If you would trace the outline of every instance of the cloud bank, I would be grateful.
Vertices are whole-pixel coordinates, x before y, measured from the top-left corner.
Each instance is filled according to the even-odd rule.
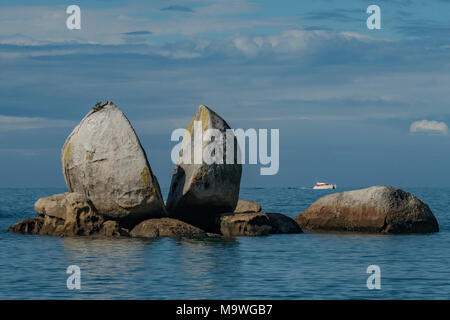
[[[413,133],[423,133],[432,134],[447,135],[448,131],[448,127],[446,123],[442,122],[425,120],[420,120],[422,121],[416,121],[411,124],[410,128],[410,132]]]

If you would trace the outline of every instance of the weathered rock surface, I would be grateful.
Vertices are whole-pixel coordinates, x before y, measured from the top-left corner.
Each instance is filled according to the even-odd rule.
[[[126,236],[124,237],[130,236],[128,230],[124,228],[121,227],[117,221],[109,220],[104,222],[98,234],[101,236],[108,237],[115,237]]]
[[[262,236],[270,234],[293,233],[303,233],[296,221],[280,213],[265,213],[261,212],[239,213],[233,212],[235,213],[225,213],[218,216],[217,221],[219,225],[220,231],[225,237],[244,236]]]
[[[18,233],[27,234],[39,234],[40,231],[44,222],[44,218],[40,217],[36,218],[30,218],[20,221],[16,223],[7,230],[8,232],[10,231]]]
[[[270,223],[270,225],[272,228],[270,233],[273,234],[279,234],[298,233],[302,233],[303,231],[295,220],[282,214],[278,213],[266,213],[269,219]]]
[[[168,218],[153,218],[141,222],[131,230],[130,234],[132,237],[155,238],[165,237],[180,238],[202,238],[207,237],[207,233],[198,228],[186,223],[176,219]]]
[[[65,180],[70,191],[82,194],[91,200],[100,215],[108,219],[120,219],[131,225],[150,217],[158,217],[167,215],[157,180],[152,172],[145,153],[135,132],[125,115],[112,102],[108,102],[97,106],[87,114],[66,140],[61,155]]]
[[[90,200],[86,199],[83,195],[76,193],[65,193],[39,199],[35,205],[35,209],[39,217],[37,218],[26,219],[17,223],[7,230],[10,231],[27,234],[34,234],[65,237],[81,235],[88,236],[125,236],[129,234],[126,229],[120,227],[116,221],[105,221],[103,216],[99,215]]]
[[[80,214],[84,212],[89,213],[97,213],[96,209],[93,205],[92,202],[83,195],[79,193],[65,193],[63,194],[56,194],[48,197],[40,198],[35,204],[35,210],[38,215],[42,217],[46,215],[52,217],[61,219],[69,221],[75,221],[76,217]]]
[[[226,237],[245,236],[260,236],[267,235],[271,232],[272,228],[270,224],[270,221],[267,215],[263,213],[238,213],[236,214],[232,213],[230,214],[224,214],[220,216],[220,231],[222,235]]]
[[[167,203],[167,207],[170,216],[193,224],[202,228],[209,223],[211,215],[223,212],[233,212],[238,201],[242,169],[242,165],[237,163],[237,140],[233,135],[231,140],[234,141],[234,148],[230,145],[227,150],[226,143],[226,130],[231,128],[221,117],[205,106],[200,106],[197,113],[192,121],[182,142],[178,161],[173,174]],[[206,136],[207,129],[216,129],[218,134],[214,144],[207,142],[214,140],[209,138],[200,143],[196,138],[201,133]],[[202,160],[210,156],[221,160],[223,164],[216,162],[209,164]],[[210,147],[221,140],[223,141],[223,147],[215,149]],[[228,157],[234,160],[234,164],[227,163],[227,151]],[[202,159],[195,159],[196,154],[202,154]]]
[[[412,194],[389,186],[376,186],[370,188],[340,193],[331,194],[321,198],[311,205],[307,210],[303,212],[295,219],[303,230],[314,231],[334,231],[380,233],[391,234],[439,232],[438,222],[427,205]]]
[[[261,212],[262,210],[261,206],[258,204],[250,201],[244,200],[238,200],[237,206],[236,207],[234,211],[236,213],[244,213],[257,212]]]

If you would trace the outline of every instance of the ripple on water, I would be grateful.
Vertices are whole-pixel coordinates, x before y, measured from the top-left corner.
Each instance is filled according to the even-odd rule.
[[[427,235],[400,236],[315,234],[275,235],[257,238],[194,240],[161,239],[157,240],[65,238],[31,236],[6,233],[7,227],[21,219],[34,216],[33,204],[40,197],[65,191],[61,189],[0,189],[0,285],[0,299],[209,299],[446,299],[450,294],[450,281],[448,275],[448,266],[450,262],[450,221],[449,217],[450,189],[406,188],[429,204],[439,221],[441,232]],[[295,188],[242,188],[241,198],[260,203],[265,211],[280,212],[295,217],[326,192]],[[67,290],[66,267],[73,264],[80,266],[82,273],[82,287],[80,291]],[[366,267],[372,264],[380,265],[382,272],[382,290],[368,290]]]

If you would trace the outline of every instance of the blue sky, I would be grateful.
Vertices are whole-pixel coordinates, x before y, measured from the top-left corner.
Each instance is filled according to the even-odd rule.
[[[59,155],[61,147],[73,128],[98,100],[112,100],[122,109],[132,122],[147,153],[153,170],[162,186],[168,186],[173,168],[169,154],[175,143],[169,140],[173,129],[187,126],[200,104],[206,104],[225,118],[233,128],[280,128],[280,172],[274,176],[259,176],[259,166],[245,166],[242,186],[309,186],[322,179],[344,186],[365,186],[379,184],[399,186],[449,186],[450,133],[444,127],[450,125],[449,97],[450,79],[450,1],[277,1],[215,0],[189,1],[72,1],[62,4],[58,1],[20,1],[0,0],[0,187],[40,187],[64,185]],[[78,4],[82,12],[82,30],[66,29],[66,6]],[[366,7],[375,3],[381,7],[382,30],[368,30]]]

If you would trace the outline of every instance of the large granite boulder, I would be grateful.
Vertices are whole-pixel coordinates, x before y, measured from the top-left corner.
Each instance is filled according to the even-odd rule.
[[[91,200],[100,215],[108,219],[120,220],[125,224],[132,225],[150,217],[158,217],[167,215],[157,180],[152,172],[145,153],[135,132],[125,115],[111,102],[97,105],[90,111],[70,135],[65,142],[61,155],[65,180],[70,191],[82,194]]]
[[[410,193],[388,186],[376,186],[370,188],[327,195],[319,199],[295,219],[302,229],[309,231],[333,231],[379,233],[388,234],[417,233],[439,232],[438,223],[427,204],[426,204]]]
[[[81,194],[75,193],[65,193],[39,199],[35,204],[35,210],[39,217],[37,218],[26,219],[17,223],[7,230],[10,231],[27,234],[34,234],[65,237],[81,235],[88,236],[124,236],[128,235],[127,230],[119,226],[118,221],[105,221],[103,216],[99,215],[96,210],[91,201]]]
[[[238,163],[237,140],[233,133],[229,130],[230,141],[234,141],[234,147],[230,144],[226,147],[226,130],[231,128],[221,117],[207,107],[202,105],[193,119],[181,144],[179,158],[173,174],[167,202],[167,207],[170,216],[193,224],[207,230],[211,222],[211,216],[224,212],[233,212],[238,201],[242,169],[242,165]],[[216,134],[213,138],[207,135],[209,129],[215,129]],[[219,145],[219,140],[224,143],[218,148],[211,148],[211,145]],[[216,159],[211,163],[205,159]],[[231,164],[229,159],[234,159]]]
[[[261,206],[258,204],[250,201],[244,200],[239,200],[236,207],[234,211],[236,213],[244,213],[257,212],[261,212],[262,210]]]
[[[149,238],[171,237],[174,238],[202,238],[207,237],[207,233],[198,228],[186,223],[176,219],[168,218],[153,218],[141,222],[131,230],[130,234],[132,237]]]

